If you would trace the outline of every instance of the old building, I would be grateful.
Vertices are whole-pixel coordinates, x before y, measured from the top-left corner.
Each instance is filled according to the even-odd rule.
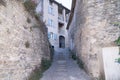
[[[48,29],[48,36],[49,40],[54,48],[56,49],[54,50],[57,50],[61,48],[67,48],[68,46],[68,36],[66,28],[69,16],[70,10],[65,7],[61,4],[54,0],[40,0],[40,2],[39,2],[37,7],[36,10],[37,13],[43,15],[43,20],[45,23]]]
[[[116,0],[73,0],[72,8],[69,22],[67,28],[69,32],[69,41],[70,49],[73,50],[76,55],[83,63],[83,65],[87,73],[88,72],[93,78],[93,80],[105,80],[103,79],[110,80],[120,80],[119,74],[119,68],[115,70],[114,69],[117,68],[113,66],[117,65],[115,66],[120,66],[118,63],[115,63],[113,56],[114,56],[114,51],[111,56],[110,54],[111,57],[107,57],[107,55],[109,56],[110,51],[108,50],[116,50],[115,48],[111,49],[113,48],[108,49],[105,47],[115,47],[114,41],[120,36],[120,24],[119,26],[120,18],[120,1]],[[107,70],[111,72],[108,73],[113,75],[106,76],[106,72],[105,67],[110,68]],[[103,60],[113,61],[114,64],[110,63],[106,65]],[[106,50],[107,54],[103,54],[104,50],[105,48]],[[119,58],[118,51],[118,47],[117,50],[117,55]],[[103,58],[106,56],[106,59]],[[112,58],[113,58],[113,60],[111,60]],[[111,67],[112,69],[110,69]]]

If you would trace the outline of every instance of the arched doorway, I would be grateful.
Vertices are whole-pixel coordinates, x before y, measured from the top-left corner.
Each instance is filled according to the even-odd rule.
[[[65,37],[63,36],[59,36],[59,48],[65,48]]]

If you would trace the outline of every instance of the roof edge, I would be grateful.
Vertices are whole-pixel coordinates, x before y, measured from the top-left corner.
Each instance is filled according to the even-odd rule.
[[[70,9],[69,9],[60,3],[54,0],[50,0],[50,1],[56,3],[54,4],[60,5],[65,9],[70,12]]]
[[[72,4],[71,11],[69,19],[67,26],[66,30],[67,29],[69,29],[69,27],[72,21],[74,15],[76,3],[76,0],[72,0]]]

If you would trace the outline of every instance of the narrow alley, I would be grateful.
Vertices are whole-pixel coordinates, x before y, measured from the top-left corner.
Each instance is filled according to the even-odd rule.
[[[84,72],[84,70],[79,68],[78,64],[74,60],[70,58],[69,52],[66,48],[65,50],[62,50],[62,52],[56,52],[54,58],[52,66],[44,73],[42,79],[39,80],[91,80],[89,76]]]
[[[120,0],[0,0],[0,80],[120,80]]]

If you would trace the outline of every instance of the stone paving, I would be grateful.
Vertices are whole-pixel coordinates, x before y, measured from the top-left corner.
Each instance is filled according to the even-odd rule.
[[[44,73],[42,78],[39,80],[91,80],[89,76],[81,69],[79,68],[76,62],[69,58],[69,55],[64,53],[59,53],[55,55],[52,66]]]

